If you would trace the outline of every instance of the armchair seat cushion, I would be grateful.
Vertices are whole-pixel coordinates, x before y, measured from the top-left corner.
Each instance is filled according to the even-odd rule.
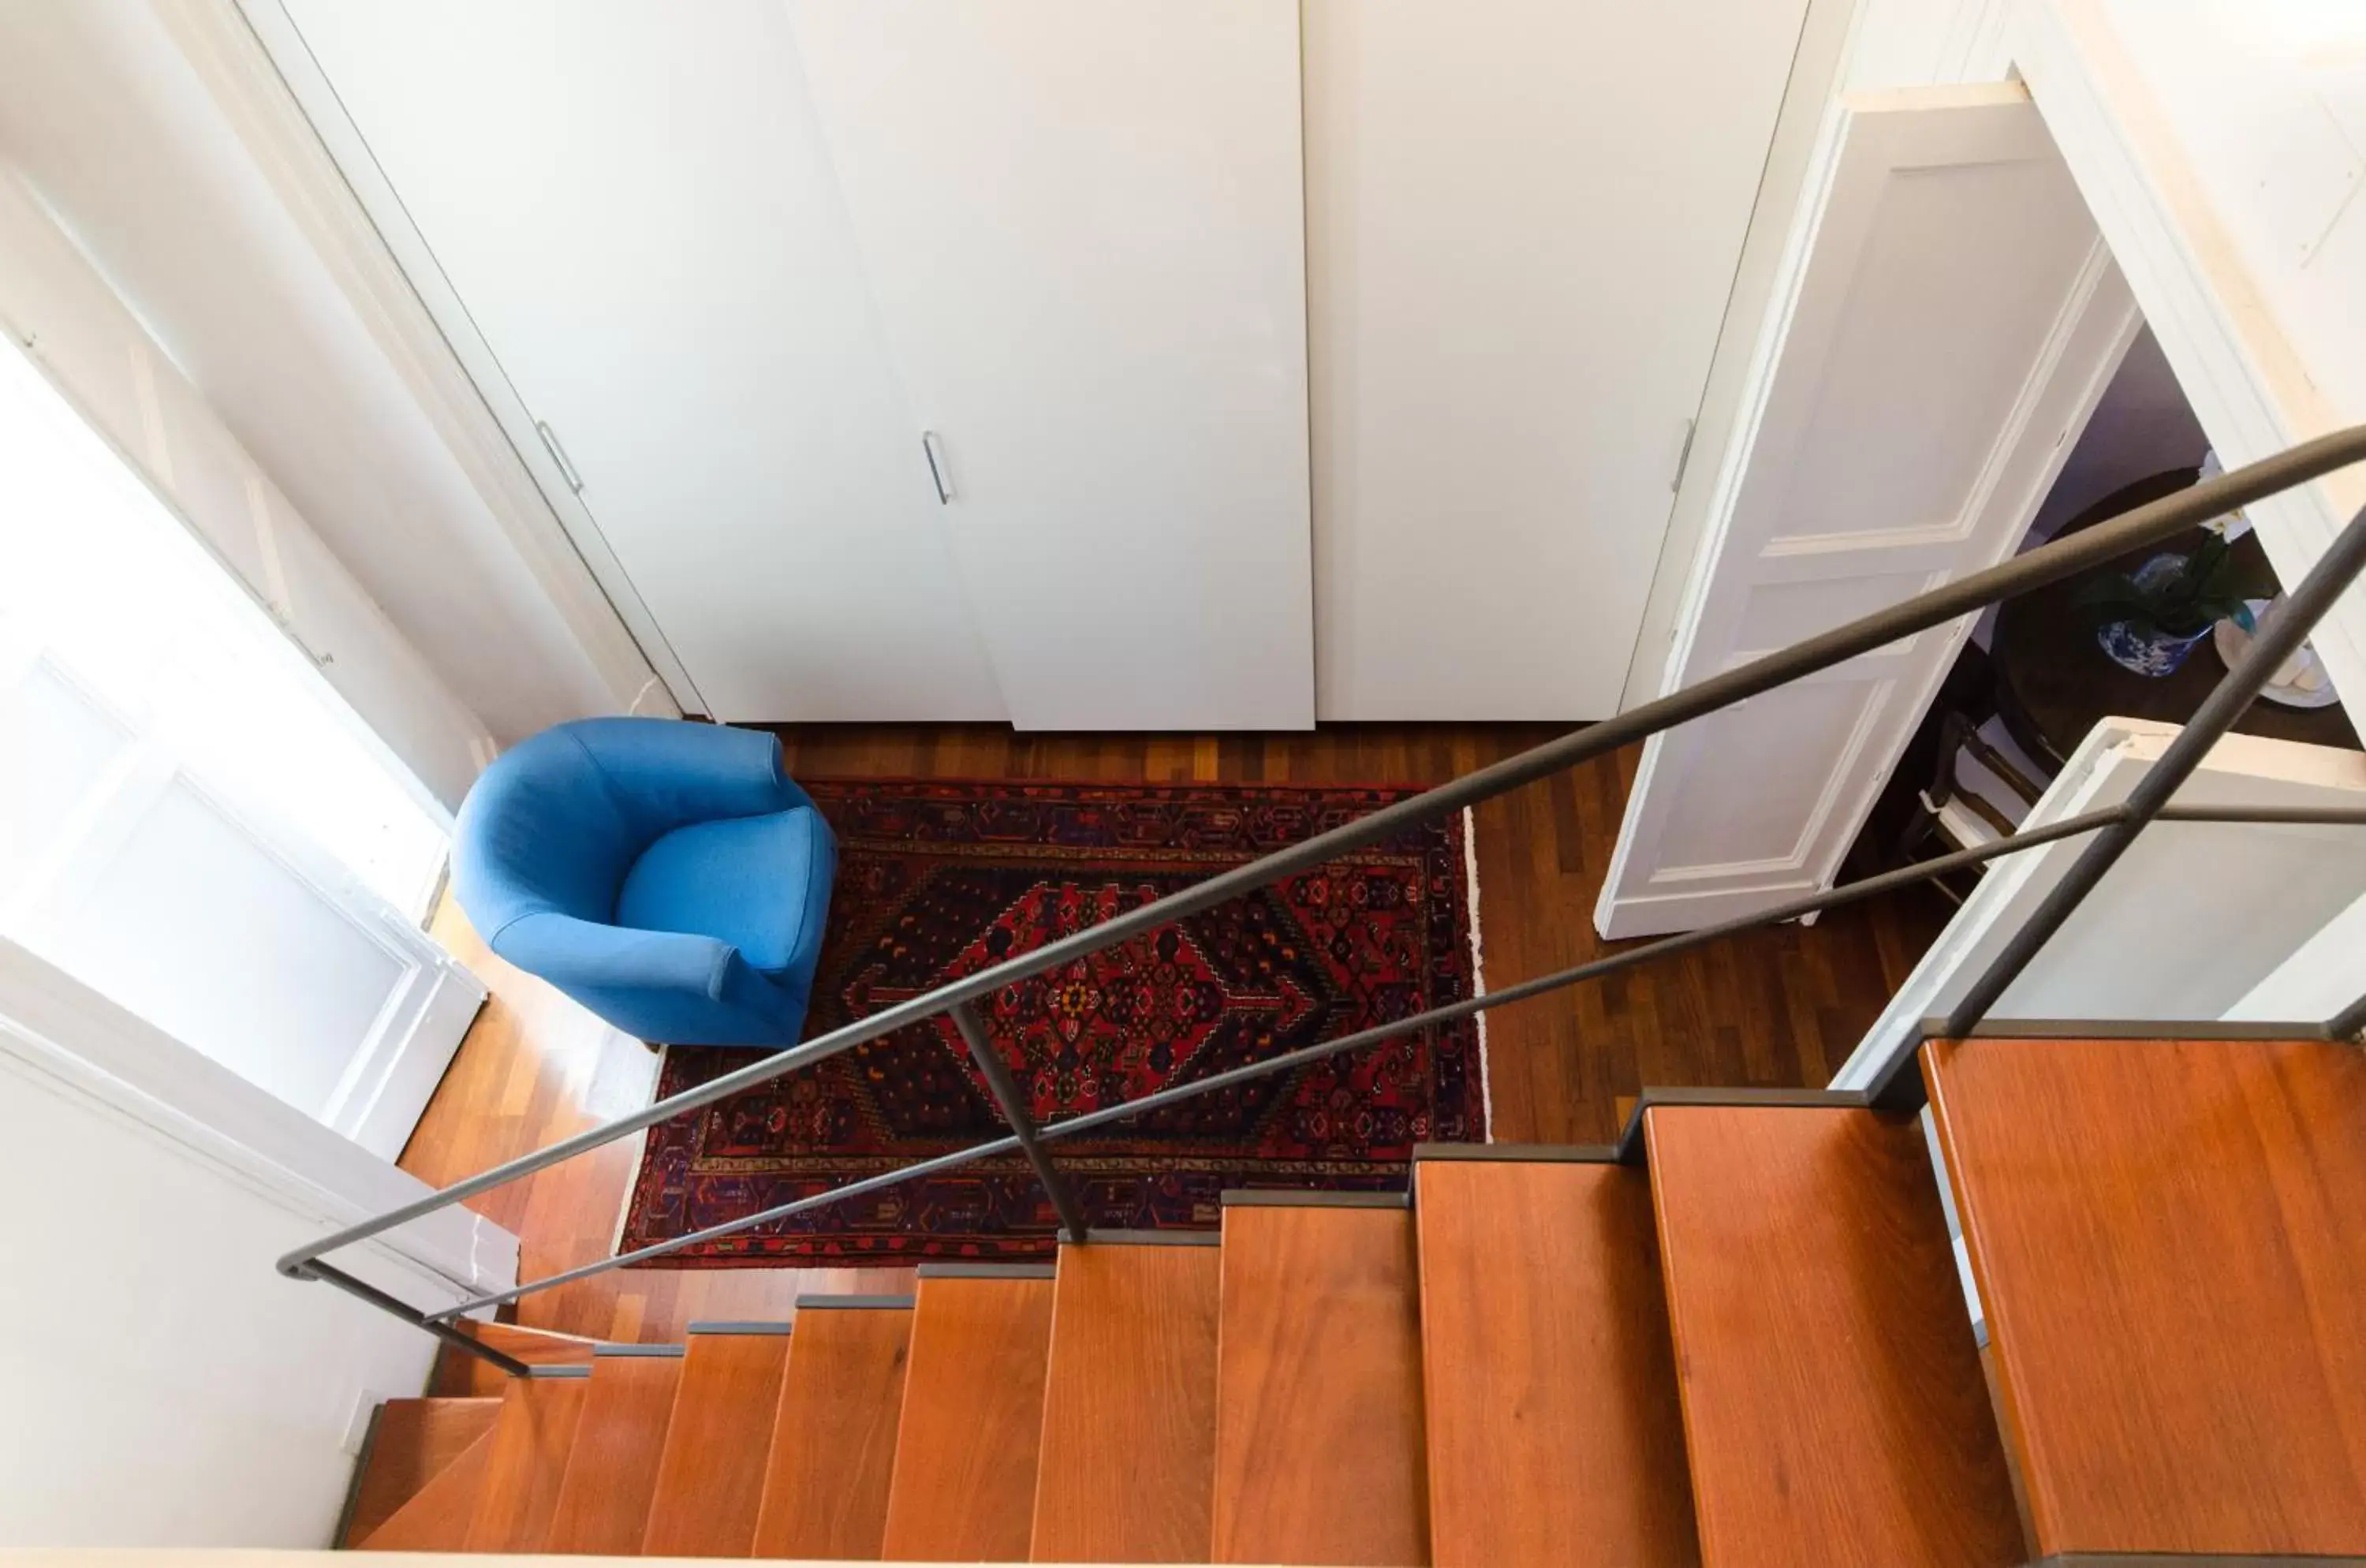
[[[770,976],[809,977],[819,946],[834,871],[834,843],[822,818],[808,806],[772,814],[693,823],[666,832],[650,844],[626,873],[616,900],[614,923],[625,928],[708,936],[734,947],[750,966]]]

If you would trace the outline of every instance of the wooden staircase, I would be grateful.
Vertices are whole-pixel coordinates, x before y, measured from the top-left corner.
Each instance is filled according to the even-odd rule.
[[[1407,1195],[1256,1193],[1228,1198],[1220,1235],[1101,1234],[1049,1267],[923,1266],[914,1298],[806,1298],[794,1325],[694,1325],[686,1347],[612,1347],[483,1399],[389,1402],[356,1489],[347,1543],[371,1550],[552,1551],[784,1558],[1324,1563],[1838,1565],[1987,1568],[2079,1553],[2366,1556],[2366,1052],[2334,1043],[1977,1040],[1925,1050],[1936,1128],[1993,1338],[1993,1404],[1921,1122],[1832,1096],[1774,1091],[1649,1096],[1621,1148],[1426,1148]]]

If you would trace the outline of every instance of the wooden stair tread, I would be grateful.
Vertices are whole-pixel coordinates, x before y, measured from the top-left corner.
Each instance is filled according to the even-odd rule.
[[[1094,1244],[1061,1247],[1042,1412],[1042,1434],[1031,1540],[1032,1560],[1049,1562],[1207,1562],[1215,1428],[1220,1256],[1212,1246]]]
[[[1683,1429],[1647,1174],[1623,1166],[1567,1161],[1424,1161],[1415,1165],[1431,1551],[1440,1568],[1559,1568],[1583,1541],[1606,1561],[1650,1568],[1691,1568],[1699,1562]]]
[[[543,1550],[588,1386],[587,1378],[512,1378],[492,1431],[485,1475],[467,1537],[467,1550],[473,1552],[534,1552]]]
[[[420,1552],[452,1552],[465,1550],[492,1450],[493,1433],[490,1427],[389,1517],[355,1544],[356,1550]]]
[[[1018,1562],[1028,1556],[1053,1292],[1053,1280],[925,1277],[919,1279],[882,1553],[885,1559]]]
[[[1920,1120],[1842,1107],[1661,1106],[1644,1113],[1656,1218],[1703,1561],[1710,1565],[1997,1568],[2024,1561],[2020,1526]]]
[[[1405,1208],[1256,1205],[1227,1205],[1223,1216],[1212,1562],[1417,1566],[1429,1562],[1424,1470],[1423,1371],[1413,1216]]]
[[[634,1555],[641,1550],[682,1362],[679,1357],[616,1356],[596,1359],[544,1548],[553,1553]]]
[[[1923,1066],[1989,1331],[1993,1359],[2040,1553],[2135,1551],[2243,1554],[2366,1554],[2366,1052],[2345,1043],[1972,1040],[1927,1046]]]
[[[501,1405],[499,1398],[400,1398],[384,1401],[373,1422],[342,1539],[349,1546],[367,1537],[490,1429]]]
[[[883,1548],[913,1317],[910,1308],[800,1309],[783,1382],[753,1545],[755,1556],[778,1559],[876,1559]]]
[[[778,1332],[692,1332],[689,1337],[658,1467],[642,1545],[644,1554],[666,1556],[749,1556],[751,1551],[790,1336]]]

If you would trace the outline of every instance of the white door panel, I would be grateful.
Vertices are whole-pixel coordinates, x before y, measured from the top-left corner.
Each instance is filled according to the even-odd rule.
[[[2003,85],[1853,96],[1825,170],[1812,241],[1786,280],[1774,339],[1721,477],[1711,532],[1671,658],[1669,687],[1685,685],[2000,560],[2014,549],[2139,324],[2135,307],[2038,116],[2018,86]],[[1696,928],[1826,886],[1970,626],[1968,616],[1649,741],[1595,920],[1605,936],[1628,937]]]
[[[1021,728],[1289,728],[1311,725],[1313,715],[1298,16],[1293,0],[789,0],[799,55],[918,424],[936,434],[951,499],[941,512],[1012,721]]]
[[[1578,6],[1560,0],[1307,0],[1304,98],[1319,715],[1325,720],[1575,720],[1616,712],[1669,518],[1686,423],[1696,412],[1806,10],[1804,0],[1664,0],[1655,5]]]
[[[707,0],[688,8],[637,0],[424,0],[389,6],[287,0],[285,7],[336,96],[311,112],[347,115],[392,192],[372,205],[380,227],[416,233],[405,263],[439,269],[457,297],[439,314],[457,344],[479,333],[491,353],[472,367],[515,389],[513,440],[531,453],[546,422],[581,482],[580,502],[695,686],[682,700],[720,718],[759,721],[992,719],[1006,712],[950,553],[918,436],[809,102],[790,25],[775,0]]]

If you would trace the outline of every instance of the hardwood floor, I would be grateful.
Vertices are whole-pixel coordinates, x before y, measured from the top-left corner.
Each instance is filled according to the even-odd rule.
[[[1919,890],[1827,914],[1816,927],[1779,927],[1489,1014],[1487,1023],[1495,1138],[1514,1142],[1600,1142],[1616,1136],[1620,1101],[1647,1086],[1823,1086],[1944,921],[1945,905]],[[1019,735],[1001,726],[802,726],[780,729],[792,775],[1437,784],[1549,738],[1556,728],[1534,726],[1347,726],[1305,734],[1154,737]],[[490,956],[447,899],[434,931],[489,983],[492,993],[400,1161],[426,1181],[445,1184],[647,1103],[654,1057],[542,985]],[[1485,973],[1493,987],[1602,953],[1591,919],[1639,753],[1631,749],[1484,804],[1474,813]],[[517,1318],[527,1325],[619,1340],[678,1339],[689,1320],[785,1317],[801,1291],[907,1291],[901,1270],[624,1269],[524,1300]],[[608,1255],[639,1145],[629,1138],[478,1198],[473,1206],[522,1236],[528,1279]]]

